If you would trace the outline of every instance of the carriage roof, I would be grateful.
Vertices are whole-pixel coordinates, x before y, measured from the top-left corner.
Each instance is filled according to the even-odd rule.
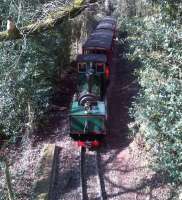
[[[100,29],[102,30],[98,30],[91,34],[87,41],[86,42],[83,46],[83,48],[88,49],[98,48],[105,49],[110,49],[112,44],[113,36],[114,35],[113,31],[108,30],[104,30]]]
[[[96,28],[96,30],[101,29],[114,30],[115,30],[115,25],[111,23],[106,22],[103,22],[99,23],[99,24]]]
[[[97,62],[106,63],[107,59],[106,55],[102,54],[88,54],[86,55],[78,55],[77,58],[77,62]]]
[[[83,46],[83,48],[88,49],[95,49],[95,48],[107,50],[111,48],[112,43],[112,39],[108,38],[110,39],[104,38],[100,39],[95,37],[93,38],[92,38],[88,40],[87,41]]]
[[[107,17],[104,17],[102,21],[107,20],[116,24],[117,22],[115,18],[110,16],[105,16]]]
[[[104,19],[99,22],[102,23],[109,23],[115,26],[116,26],[117,21],[115,21],[117,20],[111,17],[105,17]]]
[[[91,36],[87,39],[90,39],[94,37],[99,37],[99,39],[105,38],[108,37],[106,38],[111,38],[112,39],[114,35],[114,32],[111,30],[109,30],[105,29],[107,30],[99,29],[95,31],[90,35]]]

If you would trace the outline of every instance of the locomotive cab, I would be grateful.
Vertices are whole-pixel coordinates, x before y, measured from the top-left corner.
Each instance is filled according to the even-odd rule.
[[[92,92],[97,95],[100,96],[100,100],[103,100],[105,95],[108,84],[109,74],[109,68],[107,64],[107,59],[105,55],[101,54],[91,54],[87,55],[79,55],[77,58],[77,68],[79,75],[79,77],[78,92],[83,91],[87,91],[89,90],[87,82],[88,82],[88,76],[91,76],[91,79],[90,79],[92,87]]]
[[[96,62],[98,63],[92,62],[87,63],[81,62],[80,61],[77,65],[78,73],[82,74],[86,74],[89,73],[90,70],[92,70],[93,74],[98,75],[103,74],[105,71],[105,63],[100,63]]]
[[[92,70],[93,75],[97,75],[97,76],[105,73],[105,70],[107,66],[107,59],[105,55],[103,54],[89,54],[87,55],[78,55],[77,60],[77,67],[78,73],[82,74],[86,74],[89,73],[90,70]]]

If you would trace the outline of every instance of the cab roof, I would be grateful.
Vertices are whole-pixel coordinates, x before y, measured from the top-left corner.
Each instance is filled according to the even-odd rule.
[[[78,55],[77,58],[77,62],[97,62],[106,63],[107,59],[106,55],[102,54],[89,54],[87,55]]]

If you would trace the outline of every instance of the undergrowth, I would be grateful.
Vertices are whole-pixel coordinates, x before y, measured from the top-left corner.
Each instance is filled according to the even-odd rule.
[[[155,170],[165,172],[168,176],[169,180],[174,183],[182,183],[182,44],[182,27],[179,20],[164,21],[163,15],[159,14],[142,18],[135,17],[133,18],[120,18],[119,24],[120,30],[125,31],[128,33],[127,41],[129,45],[129,51],[127,54],[127,58],[131,61],[140,59],[141,66],[136,69],[135,74],[138,78],[138,81],[140,85],[140,91],[134,102],[130,111],[133,118],[138,129],[133,129],[133,130],[136,135],[136,130],[144,139],[148,147],[148,150],[152,156],[151,159],[152,165]]]

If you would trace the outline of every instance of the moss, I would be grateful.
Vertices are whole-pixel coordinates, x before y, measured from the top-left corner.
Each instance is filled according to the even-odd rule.
[[[78,7],[77,8],[82,6],[85,2],[85,0],[75,0],[74,3],[74,7]]]
[[[48,144],[44,146],[43,154],[39,164],[39,167],[37,171],[37,180],[35,181],[34,190],[34,198],[38,200],[47,200],[50,192],[50,188],[53,180],[52,180],[51,176],[52,177],[55,162],[54,160],[55,160],[56,149],[55,145],[51,144]]]
[[[9,35],[7,31],[3,31],[5,32],[1,32],[0,35],[0,40],[3,40],[1,41],[6,40],[9,38]]]
[[[23,34],[27,34],[30,36],[36,35],[36,34],[44,31],[56,27],[54,26],[61,23],[65,20],[69,18],[73,18],[80,14],[87,6],[83,4],[85,4],[85,0],[79,0],[81,1],[76,1],[75,4],[67,6],[63,8],[62,8],[56,12],[54,12],[48,15],[45,19],[40,22],[36,22],[34,23],[21,28],[20,31],[9,34],[6,32],[0,32],[0,41],[2,41],[16,39],[22,38],[22,35],[19,33],[22,32]],[[89,2],[96,2],[96,0],[93,0]]]

